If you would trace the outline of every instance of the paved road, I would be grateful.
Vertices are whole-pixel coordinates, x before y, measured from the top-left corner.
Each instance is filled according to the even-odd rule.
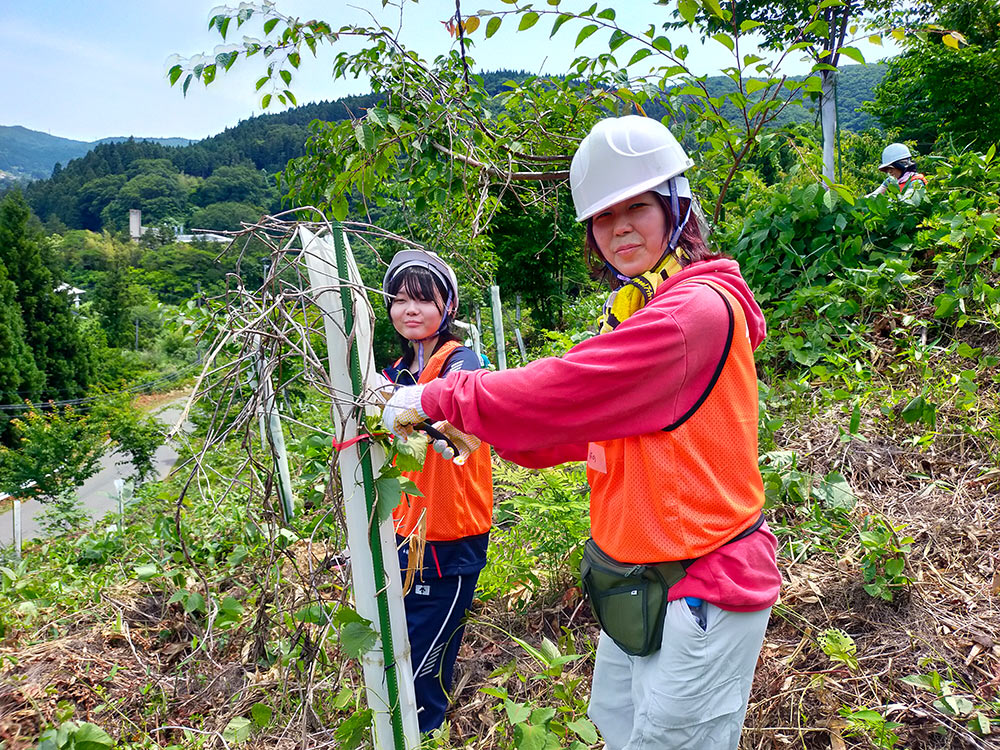
[[[96,522],[110,512],[117,512],[117,497],[114,482],[130,473],[131,466],[116,466],[117,456],[105,455],[101,460],[101,469],[85,483],[79,492],[79,496],[87,510]],[[21,516],[23,542],[44,534],[35,518],[45,509],[39,502],[30,500],[22,503]],[[178,457],[177,451],[168,443],[157,449],[154,462],[158,478],[163,478],[170,472]],[[13,511],[9,510],[0,515],[0,547],[9,546],[13,544]],[[172,427],[181,413],[184,401],[167,406],[155,415],[167,428]]]

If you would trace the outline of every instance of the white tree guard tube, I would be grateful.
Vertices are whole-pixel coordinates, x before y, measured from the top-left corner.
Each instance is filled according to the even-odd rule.
[[[494,328],[497,357],[497,366],[498,370],[503,370],[507,369],[507,361],[505,345],[501,302],[500,299],[499,286],[494,285],[490,287],[493,324]]]
[[[820,108],[823,144],[823,176],[832,182],[835,182],[835,143],[837,127],[836,91],[837,77],[837,71],[824,69],[821,73],[821,91]]]
[[[375,647],[361,657],[369,707],[374,712],[374,744],[377,749],[414,750],[419,747],[419,734],[399,565],[392,522],[388,520],[379,525],[377,548],[372,548],[365,482],[365,461],[370,460],[378,467],[385,461],[381,446],[367,441],[349,446],[339,452],[338,466],[345,498],[345,510],[355,603],[358,613],[373,623],[381,636]],[[328,352],[331,383],[335,391],[333,413],[339,440],[348,441],[358,435],[359,412],[355,408],[355,386],[352,381],[350,341],[356,349],[362,379],[366,389],[378,383],[379,374],[375,368],[372,347],[374,316],[343,230],[335,225],[331,231],[340,233],[346,250],[346,269],[338,268],[334,238],[327,232],[316,234],[300,226],[299,235],[310,279],[312,297],[323,315]],[[351,284],[353,330],[347,332],[341,290],[345,283]],[[391,665],[387,666],[385,643],[391,643]],[[374,561],[380,557],[382,571],[376,569]],[[384,581],[380,591],[376,580]]]

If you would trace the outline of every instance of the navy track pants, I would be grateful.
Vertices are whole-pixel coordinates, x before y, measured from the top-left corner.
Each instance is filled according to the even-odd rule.
[[[411,590],[404,599],[404,604],[410,644],[415,693],[420,731],[426,733],[440,726],[443,721],[448,704],[448,693],[451,689],[454,667],[464,629],[464,618],[472,601],[479,573],[450,576],[415,582]]]

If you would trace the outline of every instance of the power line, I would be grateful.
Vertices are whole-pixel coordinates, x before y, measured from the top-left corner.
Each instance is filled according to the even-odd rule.
[[[76,406],[89,404],[119,394],[144,392],[159,384],[175,380],[187,372],[200,366],[198,363],[192,363],[174,372],[151,381],[139,384],[117,391],[86,397],[56,401],[47,401],[41,406],[48,407]],[[35,404],[23,403],[21,404],[0,404],[0,411],[7,412],[27,411],[36,408]]]

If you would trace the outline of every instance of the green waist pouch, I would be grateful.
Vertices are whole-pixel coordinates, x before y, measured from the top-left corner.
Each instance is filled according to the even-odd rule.
[[[593,613],[603,629],[625,653],[635,656],[646,656],[660,649],[668,589],[683,577],[692,560],[674,561],[651,565],[621,563],[603,552],[592,539],[587,539],[581,564],[581,578],[584,591],[589,598]]]

